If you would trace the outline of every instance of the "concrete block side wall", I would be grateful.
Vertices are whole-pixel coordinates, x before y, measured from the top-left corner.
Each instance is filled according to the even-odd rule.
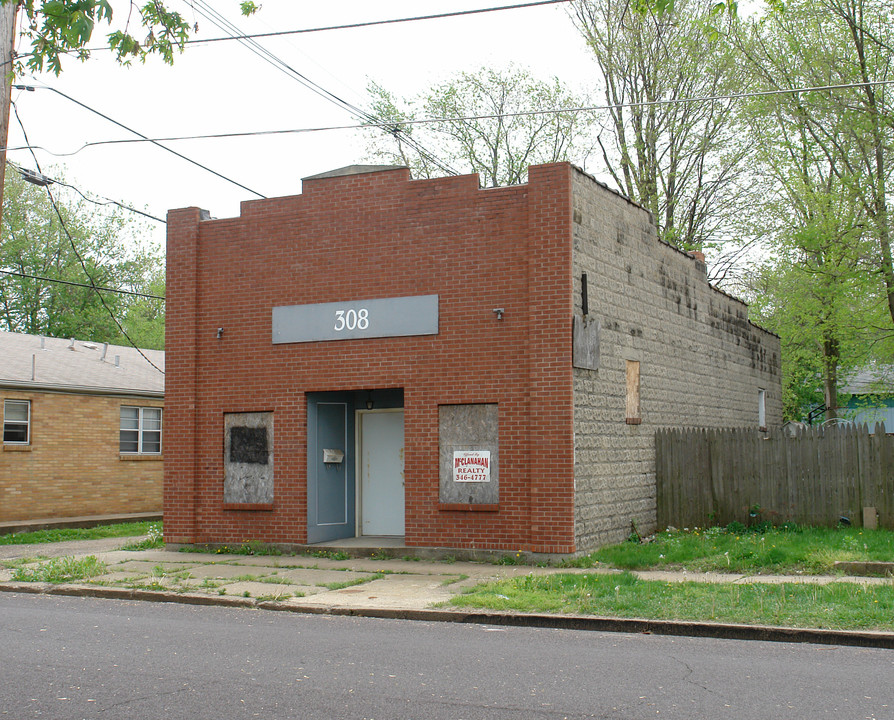
[[[574,170],[574,314],[581,315],[580,275],[588,274],[589,317],[601,322],[599,370],[574,369],[575,418],[576,536],[579,550],[625,539],[635,521],[638,532],[653,532],[656,522],[654,448],[654,433],[660,427],[757,427],[759,388],[766,391],[766,419],[769,426],[779,426],[782,416],[779,338],[748,322],[746,304],[709,286],[702,263],[658,241],[650,214],[581,172]],[[626,424],[626,361],[640,362],[640,424]]]
[[[404,390],[406,511],[407,545],[568,552],[574,551],[573,470],[573,413],[569,332],[571,255],[570,165],[558,164],[532,170],[529,185],[481,190],[476,176],[410,182],[401,170],[306,181],[305,195],[243,204],[243,217],[218,221],[202,220],[196,208],[168,213],[167,445],[165,476],[165,534],[173,542],[306,542],[307,532],[307,393],[395,388]],[[278,306],[435,294],[440,296],[439,335],[272,345],[271,308]],[[500,502],[497,511],[468,512],[439,504],[438,461],[438,406],[453,403],[497,403],[500,421]],[[223,418],[226,413],[269,412],[273,415],[276,486],[272,508],[251,512],[223,507]],[[533,463],[527,449],[534,439],[541,449]],[[506,310],[501,320],[493,309]]]
[[[163,455],[121,456],[119,450],[120,406],[162,407],[163,403],[156,398],[127,398],[0,389],[0,410],[4,399],[31,400],[30,444],[26,446],[1,446],[0,451],[0,521],[44,519],[120,513],[158,512],[162,505]]]

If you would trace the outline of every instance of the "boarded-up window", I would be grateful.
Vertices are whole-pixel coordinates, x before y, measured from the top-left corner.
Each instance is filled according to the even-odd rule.
[[[499,443],[498,404],[493,404],[439,405],[440,488],[439,499],[442,503],[483,504],[497,504],[499,500]],[[470,472],[458,473],[457,467]]]
[[[639,361],[626,360],[626,420],[627,424],[641,424],[640,405],[640,365]]]
[[[273,415],[269,412],[229,413],[224,415],[224,503],[231,505],[237,504],[260,505],[273,503],[274,491]]]

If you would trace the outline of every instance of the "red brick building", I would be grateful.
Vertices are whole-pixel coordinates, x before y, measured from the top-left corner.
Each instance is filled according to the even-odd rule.
[[[303,180],[302,195],[243,203],[239,218],[213,220],[196,207],[173,211],[168,216],[166,449],[164,513],[166,541],[311,543],[356,536],[404,536],[406,545],[568,553],[619,537],[634,519],[642,529],[655,524],[653,436],[657,424],[755,425],[780,421],[778,339],[743,321],[744,305],[708,287],[703,264],[656,241],[650,215],[566,163],[531,168],[527,185],[482,190],[475,176],[410,181],[407,168],[353,167]],[[722,367],[697,370],[684,354],[668,353],[662,331],[703,343],[702,356],[723,357]],[[623,292],[654,303],[631,311],[607,293],[613,275],[624,279]],[[630,245],[649,269],[632,268],[616,248]],[[589,264],[603,241],[618,262]],[[668,383],[690,387],[669,405]],[[586,460],[601,445],[604,457]]]

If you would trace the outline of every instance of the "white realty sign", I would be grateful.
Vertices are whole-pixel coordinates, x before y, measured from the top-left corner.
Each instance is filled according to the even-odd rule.
[[[453,472],[454,482],[490,482],[490,451],[454,451],[453,456]]]

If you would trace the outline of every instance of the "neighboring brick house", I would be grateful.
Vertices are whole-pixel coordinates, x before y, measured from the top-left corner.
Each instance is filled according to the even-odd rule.
[[[157,370],[133,348],[0,331],[0,409],[3,413],[3,440],[0,455],[0,522],[161,511],[162,504],[163,465],[161,424],[164,399],[164,351],[142,350]]]
[[[245,202],[238,218],[214,220],[196,207],[169,212],[168,223],[165,537],[173,543],[246,542],[314,543],[355,536],[402,536],[407,546],[573,553],[626,537],[633,522],[642,533],[655,528],[654,432],[665,426],[775,426],[781,424],[780,339],[748,322],[746,304],[709,286],[703,262],[658,241],[650,214],[567,163],[531,167],[527,185],[480,190],[477,175],[410,181],[407,168],[354,166],[303,180],[302,195]]]

